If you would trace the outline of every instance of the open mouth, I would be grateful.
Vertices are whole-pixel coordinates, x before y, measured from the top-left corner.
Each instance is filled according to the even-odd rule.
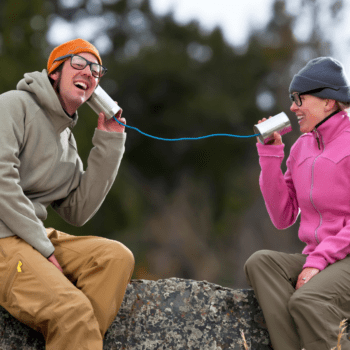
[[[74,85],[78,88],[82,90],[86,91],[88,88],[87,84],[83,82],[75,82]]]

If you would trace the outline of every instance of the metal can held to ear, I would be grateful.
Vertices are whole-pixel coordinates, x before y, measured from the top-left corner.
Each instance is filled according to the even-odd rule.
[[[273,132],[277,132],[281,135],[285,134],[292,131],[290,120],[284,112],[282,112],[274,116],[259,124],[254,125],[253,129],[256,134],[261,134],[257,136],[259,140],[262,144],[266,144],[273,139]]]
[[[106,115],[107,119],[111,119],[112,117],[116,115],[121,108],[116,103],[101,87],[102,86],[98,85],[91,96],[87,101],[87,104],[98,114],[102,112]]]

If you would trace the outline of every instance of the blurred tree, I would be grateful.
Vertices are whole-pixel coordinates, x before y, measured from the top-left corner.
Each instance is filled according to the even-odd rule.
[[[214,133],[253,134],[252,127],[259,119],[289,109],[288,88],[291,77],[309,59],[329,52],[330,46],[322,40],[318,2],[310,0],[301,1],[296,15],[287,14],[285,7],[293,0],[275,0],[272,20],[264,30],[252,31],[245,48],[234,48],[227,44],[219,27],[206,34],[196,21],[183,25],[176,23],[171,12],[165,16],[155,16],[148,0],[48,0],[18,1],[2,0],[0,7],[0,61],[6,69],[0,82],[1,91],[13,89],[24,72],[43,69],[51,48],[67,40],[82,37],[94,43],[99,49],[108,72],[101,82],[102,87],[123,107],[127,123],[153,135],[168,138],[203,136]],[[283,238],[276,238],[276,231],[270,223],[258,186],[259,168],[254,139],[249,140],[218,137],[196,141],[169,142],[153,140],[129,129],[127,134],[126,152],[116,182],[103,205],[92,220],[81,228],[71,227],[52,211],[44,224],[75,235],[97,234],[122,241],[134,252],[137,263],[134,276],[140,278],[182,277],[207,280],[228,285],[242,283],[241,266],[251,251],[265,247],[295,251],[299,248],[295,225]],[[97,117],[88,106],[82,106],[79,112],[79,122],[74,130],[81,156],[85,164],[92,145],[91,140]],[[302,42],[294,34],[299,27],[299,17],[311,13],[310,33]],[[298,138],[297,125],[293,120],[294,134],[284,138],[288,148]],[[342,1],[327,0],[335,16],[339,14]]]
[[[225,132],[243,135],[252,134],[252,126],[261,112],[255,102],[256,92],[262,77],[268,74],[270,67],[265,56],[250,49],[243,56],[227,44],[219,28],[204,35],[198,23],[192,22],[186,25],[178,25],[171,14],[157,18],[152,12],[148,1],[113,1],[81,1],[74,6],[66,1],[58,2],[54,21],[63,20],[82,26],[88,21],[92,23],[95,17],[92,4],[99,4],[98,16],[112,18],[113,25],[106,25],[90,39],[99,48],[100,36],[107,35],[110,41],[103,63],[109,68],[108,75],[100,83],[124,109],[127,122],[147,133],[167,138],[192,137]],[[246,167],[247,157],[254,148],[254,141],[220,137],[198,141],[166,142],[150,139],[129,129],[126,154],[116,183],[103,206],[94,219],[82,229],[73,229],[50,217],[48,222],[54,226],[73,233],[96,233],[123,240],[134,252],[143,272],[150,253],[168,256],[170,261],[158,266],[178,266],[175,270],[169,267],[170,271],[156,268],[157,263],[147,263],[156,276],[175,274],[179,276],[206,276],[200,265],[205,266],[204,262],[210,254],[216,267],[206,279],[216,279],[219,274],[219,246],[224,246],[234,233],[232,227],[238,227],[241,216],[257,194],[250,189]],[[87,157],[91,145],[85,130],[95,127],[96,119],[87,108],[81,108],[79,126],[74,130],[83,160]],[[160,236],[154,227],[156,221],[161,228],[163,239],[172,243],[160,244]],[[174,227],[165,222],[166,212],[175,218]],[[200,243],[203,248],[199,261],[195,248]],[[186,213],[177,202],[181,197]],[[201,216],[201,208],[205,208],[206,217]],[[190,250],[190,255],[183,252],[185,248]],[[198,231],[193,229],[198,225],[202,228]]]
[[[23,77],[23,73],[40,69],[45,67],[46,60],[44,54],[48,45],[45,38],[47,28],[46,21],[49,11],[44,0],[35,0],[31,1],[23,0],[15,1],[0,1],[0,64],[2,68],[0,83],[0,91],[5,91],[15,89],[17,82]]]
[[[273,16],[264,31],[253,33],[250,39],[248,51],[252,50],[263,56],[268,65],[267,74],[260,77],[259,85],[256,91],[256,100],[261,109],[273,116],[283,110],[289,115],[294,132],[283,137],[285,145],[285,156],[281,170],[286,171],[286,161],[292,145],[300,135],[299,126],[294,114],[290,112],[290,101],[288,97],[288,88],[293,77],[310,59],[331,54],[331,46],[324,34],[325,29],[320,26],[320,17],[327,13],[331,13],[330,9],[335,1],[324,1],[322,8],[318,1],[311,0],[292,2],[292,0],[275,0]],[[273,226],[265,208],[265,204],[261,196],[256,201],[246,212],[237,236],[237,241],[232,243],[232,259],[228,266],[235,266],[235,277],[234,285],[242,288],[247,286],[243,268],[245,262],[254,251],[261,249],[270,249],[292,253],[301,252],[304,245],[298,238],[299,220],[293,226],[282,232],[278,230]],[[295,16],[287,12],[286,7],[291,4],[296,7]],[[300,25],[304,30],[296,36],[296,30],[300,31]],[[341,5],[341,1],[338,1],[338,9]],[[254,181],[258,181],[257,173]]]

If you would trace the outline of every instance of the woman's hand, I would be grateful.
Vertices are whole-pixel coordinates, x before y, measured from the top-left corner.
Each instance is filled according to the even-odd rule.
[[[297,290],[310,280],[310,279],[316,275],[320,272],[320,270],[316,268],[306,267],[308,268],[303,269],[301,273],[299,274],[297,283],[295,289]]]
[[[108,120],[103,112],[102,111],[99,115],[98,120],[98,124],[97,129],[109,132],[116,132],[123,133],[125,129],[125,127],[117,122],[113,117]],[[126,119],[121,117],[123,110],[121,109],[115,116],[121,123],[126,124]]]
[[[63,274],[63,271],[55,256],[54,255],[53,253],[48,259],[51,263],[53,263]]]
[[[282,139],[281,135],[277,132],[274,132],[273,137],[273,139],[268,142],[267,145],[282,145]],[[264,118],[263,119],[258,121],[258,125],[259,124],[267,120],[268,119]],[[257,141],[260,143],[261,143],[259,139],[257,137]],[[269,120],[271,117],[270,115]]]

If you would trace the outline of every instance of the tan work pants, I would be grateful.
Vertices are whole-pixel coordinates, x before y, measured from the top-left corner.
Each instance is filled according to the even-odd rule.
[[[266,250],[255,252],[245,263],[245,270],[249,284],[253,287],[256,296],[264,315],[274,350],[299,350],[303,347],[307,350],[329,350],[337,345],[338,328],[341,321],[350,318],[350,256],[331,265],[319,273],[296,291],[295,287],[298,277],[302,270],[306,260],[306,255],[300,254],[290,254]],[[350,350],[350,343],[344,335],[341,344],[341,350]]]
[[[99,237],[88,236],[82,237],[69,235],[52,229],[47,229],[47,233],[55,248],[55,255],[63,270],[63,274],[48,260],[18,236],[9,237],[0,239],[0,304],[16,318],[34,329],[43,333],[46,341],[46,350],[102,350],[104,334],[116,316],[122,302],[127,285],[130,280],[134,266],[134,258],[129,249],[119,242]]]

